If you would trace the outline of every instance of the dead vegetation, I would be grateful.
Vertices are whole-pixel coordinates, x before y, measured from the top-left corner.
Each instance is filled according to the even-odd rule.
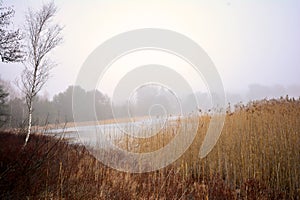
[[[199,127],[196,139],[190,147],[181,158],[171,165],[163,169],[149,173],[135,174],[116,171],[105,166],[92,157],[86,149],[78,145],[70,145],[63,141],[46,136],[38,135],[33,135],[26,147],[22,150],[23,143],[25,135],[9,133],[0,133],[0,199],[300,199],[300,151],[299,147],[300,141],[300,100],[288,99],[267,100],[250,103],[246,106],[242,105],[236,107],[234,112],[228,112],[222,134],[217,144],[207,157],[201,160],[198,157],[199,149],[210,120],[209,116],[204,116],[199,119]],[[139,151],[150,151],[161,147],[173,138],[171,132],[163,137],[157,136],[148,141],[143,140],[137,141],[143,147]],[[117,158],[121,155],[111,155]]]

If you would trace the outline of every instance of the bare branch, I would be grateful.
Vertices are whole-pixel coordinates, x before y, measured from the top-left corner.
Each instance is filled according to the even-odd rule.
[[[11,7],[0,7],[0,53],[1,61],[4,62],[19,62],[23,60],[24,56],[24,51],[22,50],[23,46],[21,42],[23,38],[23,37],[19,30],[13,31],[15,30],[10,30],[8,29],[10,24],[11,24],[11,19],[14,15],[14,11]],[[0,6],[1,6],[1,2],[0,1]]]
[[[57,9],[52,1],[51,3],[45,4],[39,11],[35,12],[29,9],[26,18],[26,29],[27,33],[26,37],[27,43],[27,58],[25,63],[24,61],[25,68],[22,74],[21,78],[23,86],[23,91],[25,95],[28,108],[29,117],[28,130],[27,136],[25,142],[25,146],[27,142],[30,134],[31,123],[31,119],[33,108],[32,104],[34,97],[38,94],[49,78],[51,69],[55,66],[54,62],[48,57],[49,53],[61,43],[62,39],[61,32],[63,28],[57,24],[53,24],[52,21],[57,11]]]

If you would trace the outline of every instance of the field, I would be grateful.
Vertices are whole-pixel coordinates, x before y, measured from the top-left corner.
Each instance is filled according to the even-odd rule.
[[[209,124],[210,116],[205,114],[199,118],[199,127],[196,138],[188,150],[174,163],[165,168],[153,172],[136,174],[121,172],[105,166],[99,162],[83,147],[79,145],[70,145],[64,141],[41,135],[33,135],[25,149],[21,149],[25,137],[22,133],[2,132],[0,136],[0,199],[206,199],[300,199],[300,100],[282,98],[275,100],[267,100],[252,102],[247,105],[237,105],[233,112],[227,111],[225,123],[221,136],[213,150],[203,159],[198,158],[199,150]],[[127,149],[132,145],[138,143],[140,148],[132,151],[146,152],[161,148],[174,137],[172,131],[167,130],[162,135],[148,139],[138,140],[125,138],[119,145]],[[119,159],[123,155],[113,154],[111,159]]]

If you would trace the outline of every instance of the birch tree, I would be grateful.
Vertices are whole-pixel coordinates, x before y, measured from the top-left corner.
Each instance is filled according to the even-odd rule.
[[[51,3],[43,5],[41,9],[37,11],[29,10],[26,16],[26,22],[25,29],[26,33],[27,49],[27,58],[25,63],[24,61],[25,68],[21,76],[22,86],[22,91],[24,92],[27,106],[28,110],[28,123],[27,132],[24,145],[25,147],[29,139],[31,133],[32,121],[33,105],[33,101],[36,96],[45,84],[49,78],[50,72],[54,66],[54,62],[50,58],[49,53],[55,48],[62,42],[62,38],[61,34],[62,28],[59,24],[53,22],[53,18],[54,18],[57,12],[57,8],[52,1]]]

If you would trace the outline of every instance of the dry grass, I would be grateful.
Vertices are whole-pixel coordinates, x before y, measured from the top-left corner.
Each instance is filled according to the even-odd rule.
[[[78,126],[91,126],[99,124],[100,125],[106,124],[125,123],[131,122],[132,119],[123,118],[119,118],[117,119],[109,119],[97,121],[92,121],[76,122],[68,122],[53,124],[48,124],[44,126],[33,126],[32,128],[39,132],[43,132],[43,130],[48,129],[57,129],[66,128],[70,128]],[[137,121],[139,121],[144,119],[147,117],[136,117],[132,120]]]
[[[24,138],[20,135],[5,133],[0,134],[0,199],[153,199],[300,199],[300,151],[299,147],[300,141],[300,101],[291,99],[281,99],[265,101],[253,102],[245,106],[237,106],[234,113],[227,113],[224,127],[220,138],[217,144],[207,157],[201,160],[198,157],[199,150],[210,120],[208,115],[199,118],[199,127],[196,138],[193,143],[183,156],[172,165],[160,170],[151,173],[135,174],[120,172],[109,168],[96,161],[83,147],[72,145],[44,136],[33,136],[25,149],[21,150],[22,143]],[[139,150],[131,149],[131,151],[142,152],[151,151],[161,148],[171,140],[176,134],[176,130],[166,128],[162,133],[147,139],[138,139],[126,138],[121,146],[128,149],[132,145],[139,144]],[[112,159],[118,159],[123,155],[112,155]]]

